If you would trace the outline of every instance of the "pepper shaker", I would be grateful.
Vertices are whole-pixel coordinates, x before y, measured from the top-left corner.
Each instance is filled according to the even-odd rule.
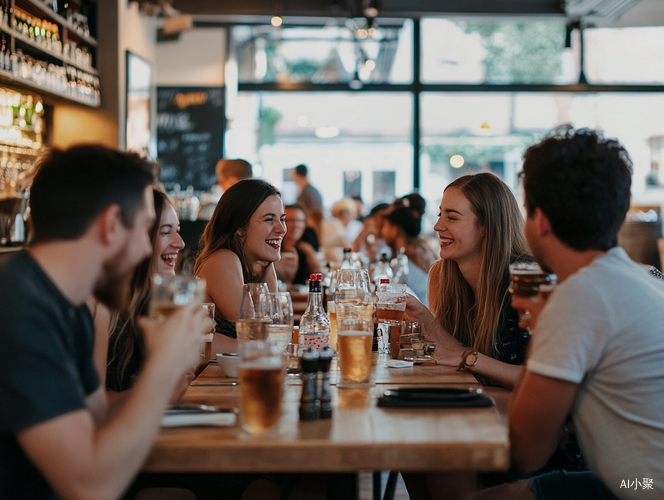
[[[318,392],[318,399],[320,403],[320,419],[330,419],[332,416],[332,398],[330,382],[330,369],[331,363],[334,353],[333,349],[328,346],[324,346],[319,350],[318,369],[318,382],[317,386]]]
[[[317,397],[317,388],[316,388],[319,354],[309,346],[303,353],[300,359],[302,386],[302,392],[299,410],[300,420],[309,421],[318,419],[320,407],[320,403]]]

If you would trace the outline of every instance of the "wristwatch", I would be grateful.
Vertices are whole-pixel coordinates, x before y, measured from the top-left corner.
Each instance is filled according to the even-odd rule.
[[[461,361],[456,371],[468,371],[477,364],[479,357],[479,351],[471,349],[466,349],[461,356]]]

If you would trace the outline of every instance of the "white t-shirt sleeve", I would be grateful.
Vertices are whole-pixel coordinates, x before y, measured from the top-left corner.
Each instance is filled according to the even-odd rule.
[[[609,314],[600,293],[594,288],[602,283],[591,283],[576,274],[557,287],[541,314],[531,340],[531,350],[527,362],[527,369],[538,374],[577,383],[581,382],[588,372],[592,372],[599,361],[611,333]]]

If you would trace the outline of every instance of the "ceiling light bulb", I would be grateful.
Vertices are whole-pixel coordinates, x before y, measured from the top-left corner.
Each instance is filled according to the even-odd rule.
[[[451,156],[449,161],[451,166],[456,169],[460,168],[464,165],[465,161],[462,155],[458,154],[454,154],[456,155]]]
[[[369,71],[373,71],[376,67],[376,62],[371,59],[369,59],[365,61],[365,66]]]
[[[281,26],[283,23],[283,19],[279,16],[273,16],[270,21],[272,26],[277,27]]]

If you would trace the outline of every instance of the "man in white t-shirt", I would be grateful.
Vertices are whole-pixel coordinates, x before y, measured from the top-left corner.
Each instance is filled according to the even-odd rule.
[[[577,473],[556,472],[531,478],[527,489],[510,486],[483,492],[480,498],[599,499],[664,498],[664,283],[650,276],[644,267],[632,261],[617,243],[617,235],[630,203],[631,161],[618,141],[604,139],[593,131],[564,128],[525,151],[523,177],[527,217],[525,231],[532,253],[543,269],[558,274],[559,284],[547,302],[534,327],[526,369],[512,397],[508,414],[513,462],[524,471],[534,471],[543,466],[567,432],[571,420],[590,471]],[[519,310],[537,308],[531,300],[514,298],[511,305]]]

